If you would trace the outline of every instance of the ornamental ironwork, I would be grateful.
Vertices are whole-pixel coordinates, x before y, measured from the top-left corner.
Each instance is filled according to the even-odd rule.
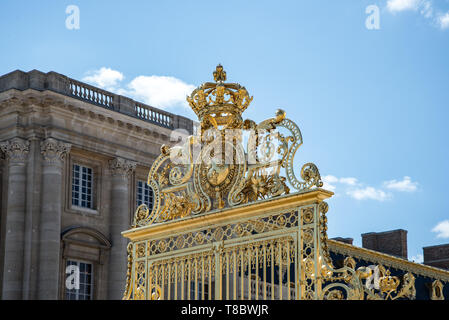
[[[296,178],[293,167],[295,153],[303,141],[300,129],[295,123],[287,118],[284,110],[277,110],[275,116],[258,124],[249,119],[243,120],[242,114],[252,100],[245,88],[235,83],[225,83],[226,73],[219,64],[214,73],[215,82],[206,82],[192,92],[187,100],[199,118],[201,127],[197,135],[188,137],[183,143],[171,148],[165,145],[161,146],[161,153],[150,170],[147,183],[153,189],[155,196],[154,206],[151,210],[144,205],[138,208],[134,221],[134,226],[139,227],[181,218],[249,203],[259,200],[289,194],[291,188],[301,191],[323,186],[318,169],[313,163],[307,163],[300,170],[301,181]],[[280,171],[286,172],[284,177]]]
[[[132,229],[122,232],[129,239],[127,279],[124,299],[319,299],[379,300],[415,299],[415,277],[411,271],[398,276],[391,273],[389,269],[381,265],[375,270],[365,266],[358,266],[356,260],[349,255],[339,267],[332,261],[328,246],[326,215],[329,207],[325,201],[334,194],[324,189],[318,168],[312,163],[303,164],[298,180],[294,172],[294,156],[303,141],[300,129],[282,110],[277,110],[274,117],[258,123],[248,119],[243,120],[242,114],[253,100],[246,88],[236,83],[226,83],[227,75],[220,64],[213,74],[215,82],[206,82],[194,90],[186,99],[200,120],[200,130],[174,147],[162,146],[160,155],[151,167],[147,183],[154,191],[154,205],[152,209],[143,204],[136,209]],[[435,282],[431,289],[434,297],[442,297],[442,282]],[[375,285],[371,285],[375,273]]]

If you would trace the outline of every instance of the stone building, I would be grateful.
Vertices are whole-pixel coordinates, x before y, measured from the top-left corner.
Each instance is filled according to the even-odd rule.
[[[153,161],[159,154],[161,145],[176,143],[170,138],[175,129],[183,129],[184,134],[192,134],[193,122],[187,118],[166,112],[80,82],[54,72],[44,73],[34,70],[29,72],[15,71],[0,77],[0,143],[1,151],[0,175],[1,213],[0,232],[0,299],[121,299],[125,285],[127,240],[121,236],[121,231],[128,229],[136,206],[143,203],[151,205],[152,193],[146,183],[148,171]],[[73,282],[67,278],[73,275],[73,268],[79,271],[79,290],[73,289]]]

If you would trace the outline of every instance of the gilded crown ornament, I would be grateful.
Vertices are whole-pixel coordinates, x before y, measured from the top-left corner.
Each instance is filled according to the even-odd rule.
[[[181,218],[288,194],[291,187],[299,192],[323,185],[318,169],[313,163],[307,163],[302,167],[300,173],[302,181],[297,179],[294,173],[293,164],[295,153],[302,143],[302,135],[297,125],[286,117],[285,111],[278,109],[274,117],[257,123],[249,119],[243,120],[242,115],[253,99],[244,87],[236,83],[226,83],[227,75],[222,66],[218,65],[213,73],[214,82],[206,82],[195,89],[186,99],[198,118],[202,127],[196,135],[188,137],[185,143],[173,147],[161,146],[161,154],[155,161],[148,175],[148,184],[154,191],[154,204],[151,210],[144,205],[137,209],[134,220],[135,227]],[[248,134],[248,142],[243,142],[244,134]],[[281,176],[281,170],[285,170],[285,176]]]
[[[212,126],[216,128],[219,126],[224,126],[227,128],[236,128],[242,124],[242,119],[241,115],[246,109],[254,97],[250,97],[246,88],[236,83],[225,83],[226,79],[226,73],[221,65],[218,65],[213,73],[215,83],[211,82],[207,82],[195,89],[187,99],[189,104],[198,117],[204,130]]]

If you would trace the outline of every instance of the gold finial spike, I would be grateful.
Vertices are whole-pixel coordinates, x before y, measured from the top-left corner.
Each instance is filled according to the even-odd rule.
[[[216,82],[222,82],[226,81],[226,73],[223,69],[223,68],[220,63],[216,68],[216,71],[213,72],[214,80]]]
[[[275,121],[276,123],[280,123],[281,121],[285,119],[286,115],[286,112],[285,111],[281,109],[277,109],[275,115]]]

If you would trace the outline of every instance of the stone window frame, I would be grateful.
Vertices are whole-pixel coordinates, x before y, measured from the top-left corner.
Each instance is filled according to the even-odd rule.
[[[85,156],[74,154],[69,154],[69,158],[65,165],[67,165],[66,169],[68,180],[65,184],[67,188],[65,206],[67,212],[72,213],[84,215],[88,215],[92,217],[101,217],[102,213],[101,207],[101,187],[103,175],[102,162],[94,159],[90,159]],[[87,167],[92,168],[93,179],[92,184],[92,197],[93,207],[92,209],[79,206],[72,205],[72,190],[73,168],[72,170],[74,164],[76,164]]]
[[[110,241],[100,232],[93,228],[76,226],[68,228],[61,233],[61,253],[59,297],[61,300],[65,300],[66,292],[65,282],[67,275],[65,272],[66,265],[68,260],[72,260],[84,262],[92,264],[93,277],[92,288],[92,300],[102,299],[106,299],[107,293],[107,280],[109,257],[109,252],[112,246]],[[73,252],[70,248],[70,244],[99,249],[99,255],[95,258],[83,256],[77,252]],[[73,234],[84,234],[92,237],[96,239],[98,243],[90,243],[80,240],[69,239]]]
[[[145,167],[138,166],[135,170],[135,174],[133,176],[131,180],[131,189],[130,189],[132,193],[132,213],[130,219],[130,225],[132,224],[137,206],[137,184],[139,180],[141,181],[145,181],[145,183],[148,179],[148,173],[150,169]],[[153,200],[154,202],[154,198],[153,196]]]

